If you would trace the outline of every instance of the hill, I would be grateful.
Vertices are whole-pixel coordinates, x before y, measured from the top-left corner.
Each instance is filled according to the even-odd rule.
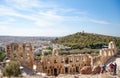
[[[56,38],[54,42],[60,44],[61,44],[72,47],[73,49],[77,49],[80,48],[78,49],[87,48],[96,48],[94,49],[98,48],[97,49],[104,47],[102,46],[107,46],[110,41],[115,41],[115,42],[118,48],[119,47],[120,49],[120,37],[116,37],[104,35],[97,34],[91,33],[77,32],[79,33],[77,33],[70,35],[58,38]]]

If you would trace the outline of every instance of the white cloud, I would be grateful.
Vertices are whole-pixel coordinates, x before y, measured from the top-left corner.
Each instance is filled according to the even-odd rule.
[[[1,25],[0,28],[1,29],[0,33],[4,34],[2,35],[7,35],[5,34],[12,36],[10,35],[15,36],[62,36],[67,35],[71,32],[67,29],[59,28],[60,29],[55,29],[51,28],[45,29],[31,28],[26,28],[28,27],[24,28],[15,28],[11,26],[3,25]]]
[[[94,23],[106,25],[111,24],[109,22],[101,20],[90,19],[89,21]]]
[[[45,27],[48,26],[46,27],[50,26],[53,26],[55,24],[52,22],[41,20],[39,20],[35,22],[36,25]]]
[[[53,11],[55,10],[52,10],[44,12],[39,12],[39,13],[41,16],[51,20],[51,19],[54,20],[59,20],[57,21],[63,20],[62,16],[55,14],[57,13]]]
[[[73,21],[78,22],[88,22],[92,23],[103,24],[105,25],[110,24],[109,22],[101,20],[93,19],[86,16],[87,12],[78,11],[78,10],[70,8],[61,8],[58,4],[47,2],[49,3],[43,2],[40,0],[5,0],[7,5],[0,5],[0,17],[7,16],[5,17],[10,16],[11,18],[7,17],[9,18],[6,20],[1,21],[0,23],[0,29],[3,29],[0,32],[1,33],[3,32],[5,33],[9,35],[24,35],[25,37],[26,33],[28,35],[39,35],[43,34],[47,36],[56,35],[65,35],[65,33],[73,32],[69,30],[68,29],[70,28],[66,29],[65,29],[58,27],[58,29],[50,29],[50,26],[64,26],[64,23],[69,26],[69,22],[72,23]],[[30,20],[34,26],[43,27],[47,28],[46,29],[28,28],[22,28],[22,27],[17,29],[13,27],[10,23],[19,22],[20,20],[18,21],[19,18],[23,19],[27,21]],[[10,24],[4,27],[1,27],[2,26],[7,25],[5,24]],[[6,32],[5,32],[3,31],[8,31]],[[7,30],[12,30],[10,31]],[[1,17],[0,19],[2,19]]]
[[[0,25],[3,24],[7,24],[14,23],[16,20],[13,18],[9,18],[9,17],[3,20],[0,20]]]
[[[7,27],[4,25],[0,25],[0,28],[1,32],[0,30],[1,34],[2,32],[6,31]]]
[[[13,8],[21,10],[31,10],[31,8],[32,8],[36,9],[35,8],[41,9],[46,8],[44,9],[53,8],[51,9],[56,8],[59,6],[54,3],[49,2],[45,2],[41,0],[5,0],[8,5]],[[14,4],[14,5],[13,6],[13,4]]]
[[[0,11],[0,16],[7,16],[5,15],[9,16],[13,16],[19,18],[17,17],[22,18],[33,21],[34,24],[41,26],[51,26],[55,24],[60,22],[61,20],[62,22],[62,16],[56,15],[56,13],[53,13],[51,9],[51,11],[47,11],[43,13],[43,12],[34,13],[30,14],[23,14],[16,11],[11,8],[6,7],[4,6],[0,6],[1,8],[0,9],[1,13]]]
[[[23,9],[23,10],[27,8],[38,7],[40,5],[38,3],[40,2],[37,0],[6,0],[6,1],[9,5],[9,6],[19,9]],[[14,5],[13,6],[13,4],[14,4]]]
[[[0,5],[0,16],[7,15],[14,15],[15,13],[15,11],[9,7],[3,6],[5,5]]]
[[[83,16],[65,16],[64,19],[65,17],[64,21],[68,21],[71,22],[69,21],[74,22],[87,22],[99,24],[105,25],[112,24],[110,22],[102,20],[93,19],[89,17]]]

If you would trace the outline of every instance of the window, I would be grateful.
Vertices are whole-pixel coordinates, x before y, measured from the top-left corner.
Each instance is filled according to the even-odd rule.
[[[73,64],[72,67],[74,66]]]
[[[79,59],[77,57],[76,62],[79,62]]]
[[[54,60],[54,63],[57,63],[57,60]]]
[[[68,64],[69,60],[70,59],[66,58],[65,63]]]
[[[70,62],[72,62],[73,61],[71,57]]]
[[[14,44],[14,50],[17,50],[17,44]]]
[[[64,57],[61,61],[61,63],[64,63]]]
[[[44,68],[47,69],[47,67]]]

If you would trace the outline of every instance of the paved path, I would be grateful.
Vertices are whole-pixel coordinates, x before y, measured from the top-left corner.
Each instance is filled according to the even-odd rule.
[[[30,76],[34,74],[35,73],[28,68],[23,66],[21,67],[23,67],[22,72],[24,75],[30,75]]]
[[[118,55],[117,55],[113,57],[109,60],[108,61],[106,64],[108,67],[111,62],[115,63],[113,62],[116,62],[117,66],[117,69],[120,69],[120,54]]]

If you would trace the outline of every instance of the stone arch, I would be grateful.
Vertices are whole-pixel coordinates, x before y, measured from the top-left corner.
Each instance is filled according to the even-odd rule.
[[[112,56],[111,51],[112,50],[108,49],[108,56]]]
[[[58,49],[56,48],[54,48],[52,54],[53,55],[58,55]]]
[[[73,58],[71,56],[70,61],[71,62],[73,62]]]
[[[100,54],[102,57],[103,53],[103,50],[100,50],[99,52],[99,56]]]
[[[65,73],[68,73],[69,72],[69,68],[67,67],[65,67]]]
[[[58,69],[56,68],[54,68],[54,75],[57,76],[58,74]]]
[[[61,68],[58,68],[58,72],[60,75],[61,71]]]
[[[70,70],[71,74],[73,72],[73,68],[71,66]]]
[[[60,70],[59,70],[61,74],[63,73],[62,69],[64,68],[60,68]]]
[[[77,73],[79,73],[79,66],[75,66],[77,67],[75,68]]]
[[[111,50],[112,57],[114,54],[114,50]]]
[[[53,68],[49,69],[51,70],[51,74],[54,75]]]
[[[13,43],[13,49],[14,51],[18,51],[18,44],[17,43]]]
[[[64,68],[62,68],[62,73],[65,73]]]
[[[105,51],[104,49],[104,56],[108,56],[107,53],[106,49]]]
[[[65,63],[68,64],[69,62],[69,58],[67,58],[69,57],[65,58]]]
[[[79,62],[79,58],[77,56],[76,58],[76,62]]]
[[[108,48],[111,49],[115,49],[116,47],[114,40],[113,42],[112,40],[109,44]]]
[[[75,72],[75,66],[73,69],[73,72]]]
[[[48,75],[50,75],[50,70],[48,69],[47,73],[48,71]]]

